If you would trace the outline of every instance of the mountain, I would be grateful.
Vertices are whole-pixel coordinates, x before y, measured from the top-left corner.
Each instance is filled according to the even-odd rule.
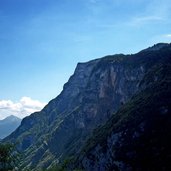
[[[169,44],[165,43],[157,43],[159,44],[154,44],[154,45],[146,49],[142,50],[143,51],[156,51],[162,49],[164,47],[165,48],[171,46]]]
[[[107,123],[94,131],[94,133],[83,148],[76,161],[76,167],[80,166],[84,170],[88,171],[111,170],[122,171],[135,170],[144,171],[161,170],[166,171],[171,169],[170,160],[171,162],[171,150],[170,146],[171,142],[171,64],[161,65],[163,64],[153,67],[145,76],[140,85],[141,91],[135,95],[113,115]]]
[[[74,73],[64,86],[61,94],[49,102],[42,111],[34,113],[23,119],[20,126],[10,135],[3,141],[18,143],[17,149],[23,153],[21,168],[32,170],[44,168],[48,168],[62,162],[67,158],[73,156],[77,158],[76,163],[87,170],[93,170],[96,168],[103,170],[98,164],[103,164],[103,157],[101,161],[98,156],[102,154],[98,150],[98,143],[105,142],[107,135],[112,135],[111,132],[115,135],[109,140],[112,145],[122,135],[127,135],[127,130],[133,130],[136,136],[135,126],[140,126],[141,111],[147,111],[142,116],[146,116],[154,112],[148,108],[155,109],[155,97],[150,99],[151,95],[160,91],[155,85],[162,83],[162,78],[170,72],[171,54],[171,44],[157,44],[155,49],[148,48],[133,55],[122,55],[124,54],[111,55],[84,63],[78,63]],[[87,156],[92,154],[91,149],[97,151],[97,157],[95,153],[95,158],[99,163],[95,161],[87,159]],[[124,169],[127,166],[124,161],[110,157],[108,159],[122,165]],[[167,98],[166,100],[166,106],[162,105],[161,112],[169,111]],[[161,89],[161,98],[163,101],[165,97],[163,93],[164,89]],[[166,81],[166,86],[170,91],[170,81]],[[116,129],[122,129],[118,135]],[[125,145],[129,139],[123,140]],[[160,99],[158,98],[156,104],[160,103]],[[105,159],[105,166],[109,164]],[[143,97],[141,97],[143,93],[147,94]],[[165,79],[170,80],[170,76]],[[149,130],[153,129],[149,125]],[[165,93],[170,95],[169,91]],[[153,123],[152,119],[148,119]],[[148,106],[148,101],[151,102]],[[101,128],[106,122],[105,126]],[[169,126],[166,128],[169,130]],[[119,150],[123,151],[118,147]],[[134,100],[134,98],[139,100]],[[168,132],[168,137],[170,136]]]
[[[20,125],[21,121],[21,119],[13,115],[9,116],[2,120],[0,120],[0,139],[3,139],[4,138],[10,134]]]

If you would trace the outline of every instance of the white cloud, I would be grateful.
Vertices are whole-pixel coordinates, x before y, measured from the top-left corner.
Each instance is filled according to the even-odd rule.
[[[2,119],[10,115],[15,115],[21,118],[22,118],[29,115],[34,112],[39,111],[47,104],[45,103],[43,103],[37,100],[34,100],[29,97],[22,97],[19,102],[14,102],[10,100],[0,100],[0,119]]]
[[[169,38],[171,38],[171,34],[168,34],[164,35],[164,37]]]
[[[156,35],[152,36],[148,41],[150,43],[146,46],[149,46],[153,44],[160,43],[160,42],[163,43],[171,43],[171,35],[169,32],[168,34],[164,34]]]

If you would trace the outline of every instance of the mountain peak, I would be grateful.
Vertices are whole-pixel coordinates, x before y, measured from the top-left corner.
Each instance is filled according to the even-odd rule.
[[[13,132],[20,124],[21,123],[21,119],[13,115],[11,115],[2,120],[0,120],[0,139],[3,139],[4,138]]]
[[[170,44],[159,43],[150,48],[144,53],[139,53],[131,55],[111,55],[83,63],[78,63],[74,73],[64,86],[61,94],[51,101],[48,104],[42,111],[34,113],[24,119],[18,129],[2,141],[15,143],[18,142],[17,149],[23,154],[21,159],[22,161],[21,170],[27,169],[32,170],[39,170],[49,168],[56,163],[61,163],[67,158],[72,156],[74,157],[82,151],[85,143],[93,133],[100,125],[104,125],[106,121],[110,120],[125,105],[129,106],[123,110],[123,120],[121,113],[117,114],[116,119],[112,121],[111,125],[117,125],[116,132],[120,132],[121,126],[124,126],[121,133],[126,139],[129,135],[131,136],[130,140],[140,137],[138,135],[144,130],[140,124],[144,122],[145,117],[138,121],[137,118],[141,119],[141,111],[147,110],[142,106],[147,105],[148,109],[152,114],[152,117],[156,112],[154,109],[154,113],[149,109],[150,103],[147,103],[151,97],[151,93],[143,94],[146,89],[156,92],[157,99],[152,96],[155,100],[154,103],[161,99],[159,95],[160,87],[164,90],[166,86],[170,86],[169,74],[170,65],[168,71],[166,65],[170,64],[171,60],[170,58],[171,52]],[[105,131],[101,131],[98,139],[94,136],[97,141],[97,145],[101,143],[101,138],[107,135],[111,134],[111,141],[105,140],[104,144],[108,144],[110,148],[117,140],[120,136],[120,133],[115,135],[110,133],[113,128],[109,126],[105,127]],[[162,98],[162,102],[160,108],[156,110],[163,113],[170,111],[166,102],[167,98],[163,100],[166,96],[166,94],[161,94]],[[135,97],[135,103],[128,103],[138,92],[142,92],[139,97],[142,104],[141,109],[139,106],[139,102]],[[133,160],[136,154],[135,150],[125,154]],[[100,160],[102,161],[99,165],[104,164],[103,160],[107,162],[114,160],[99,157],[95,162]],[[105,170],[104,167],[102,169],[98,169],[98,167],[92,168],[91,163],[87,165],[91,167],[85,170]],[[151,148],[151,154],[158,154],[158,150],[155,152],[153,148]],[[120,141],[116,146],[120,150],[122,147]],[[92,149],[95,141],[93,139],[91,144],[89,149]],[[153,134],[153,129],[147,130],[148,134],[143,137],[149,136],[149,130]],[[114,162],[115,166],[119,158],[122,158],[121,154]],[[108,170],[127,170],[125,169],[116,169],[113,167]],[[135,114],[132,118],[132,109],[135,108]],[[115,147],[112,147],[107,155],[111,153]],[[128,135],[126,129],[129,128],[131,132]],[[160,80],[164,80],[161,85],[159,86]],[[167,115],[162,114],[162,119]],[[124,123],[129,123],[126,128]],[[135,139],[138,144],[140,139]],[[146,151],[141,155],[146,156]],[[107,168],[111,163],[106,163]],[[154,84],[157,90],[153,90]],[[136,127],[134,133],[132,127]],[[92,157],[97,153],[94,151]],[[146,124],[151,123],[152,119]],[[116,156],[113,153],[111,157]],[[124,147],[123,151],[128,148]],[[84,162],[87,163],[87,158]],[[155,109],[156,105],[152,107]],[[159,128],[156,130],[163,130]],[[119,165],[123,163],[122,160]],[[147,115],[147,122],[148,120],[148,114]],[[160,124],[154,124],[158,126]]]
[[[155,44],[152,46],[148,48],[143,50],[144,51],[156,51],[162,49],[162,48],[170,46],[171,44],[167,43],[159,43]]]
[[[22,120],[16,116],[12,115],[9,116],[4,119],[6,121],[17,121]]]

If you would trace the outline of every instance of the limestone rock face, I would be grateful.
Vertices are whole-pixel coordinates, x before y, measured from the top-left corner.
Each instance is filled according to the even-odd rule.
[[[98,171],[114,170],[118,171],[130,171],[137,170],[141,171],[150,170],[171,170],[170,161],[170,157],[171,151],[170,147],[171,139],[171,67],[171,50],[168,49],[167,54],[160,51],[161,55],[160,63],[156,62],[148,70],[141,81],[138,85],[138,89],[134,96],[129,100],[102,126],[97,129],[83,148],[76,161],[76,165],[80,165],[83,170],[89,171],[93,170]]]
[[[71,156],[79,153],[82,147],[94,129],[103,124],[121,107],[125,104],[137,93],[147,87],[146,82],[143,82],[144,78],[153,66],[166,62],[170,57],[170,44],[154,51],[142,51],[134,55],[121,55],[123,54],[108,56],[84,63],[78,63],[74,73],[64,86],[61,94],[49,102],[49,103],[42,111],[34,113],[28,117],[24,118],[19,128],[15,132],[5,139],[5,141],[18,142],[18,149],[25,154],[21,167],[31,169],[46,168],[54,164],[59,162],[67,156]],[[121,136],[122,132],[117,133],[113,133],[109,139],[108,137],[109,144],[113,144]],[[83,163],[87,163],[86,168],[89,168],[89,161],[84,158]],[[100,156],[100,161],[104,162],[104,156]],[[105,155],[110,155],[111,148]],[[97,145],[96,152],[101,147]],[[136,132],[134,136],[139,136]]]
[[[142,171],[149,170],[170,170],[170,157],[171,151],[170,149],[171,137],[171,73],[168,72],[171,69],[171,65],[166,69],[164,65],[162,68],[163,70],[167,71],[168,75],[162,75],[162,82],[155,82],[145,89],[137,94],[128,102],[117,112],[110,119],[107,123],[98,129],[94,133],[86,144],[82,151],[79,155],[76,163],[84,170],[89,171],[93,170],[98,171],[112,170],[127,171],[138,170]]]

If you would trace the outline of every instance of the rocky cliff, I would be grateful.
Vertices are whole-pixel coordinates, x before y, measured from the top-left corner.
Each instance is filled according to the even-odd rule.
[[[166,171],[171,169],[170,163],[171,159],[171,151],[170,147],[171,139],[171,60],[166,64],[161,64],[151,68],[151,69],[145,76],[140,86],[142,90],[134,96],[126,104],[122,106],[118,112],[116,112],[106,124],[96,130],[92,136],[88,141],[82,151],[78,156],[76,166],[88,171],[94,170],[95,171],[107,171],[111,170],[118,171],[128,171],[137,170],[141,171],[162,170]]]
[[[155,48],[140,52],[134,55],[125,55],[121,54],[108,56],[84,63],[79,63],[76,68],[74,73],[70,78],[68,82],[64,85],[63,90],[60,95],[51,101],[49,103],[42,111],[34,113],[31,116],[24,118],[19,128],[4,140],[17,143],[17,147],[24,155],[22,161],[21,168],[37,169],[42,168],[47,168],[57,163],[62,161],[65,157],[80,154],[81,148],[85,143],[90,135],[92,135],[93,130],[104,123],[114,115],[112,114],[119,110],[118,109],[124,105],[137,93],[146,88],[146,84],[142,82],[150,69],[157,65],[170,62],[171,52],[171,44],[165,44],[165,45]],[[89,169],[88,165],[83,164],[85,168]],[[84,157],[83,161],[89,162]],[[109,141],[113,141],[112,137]]]

